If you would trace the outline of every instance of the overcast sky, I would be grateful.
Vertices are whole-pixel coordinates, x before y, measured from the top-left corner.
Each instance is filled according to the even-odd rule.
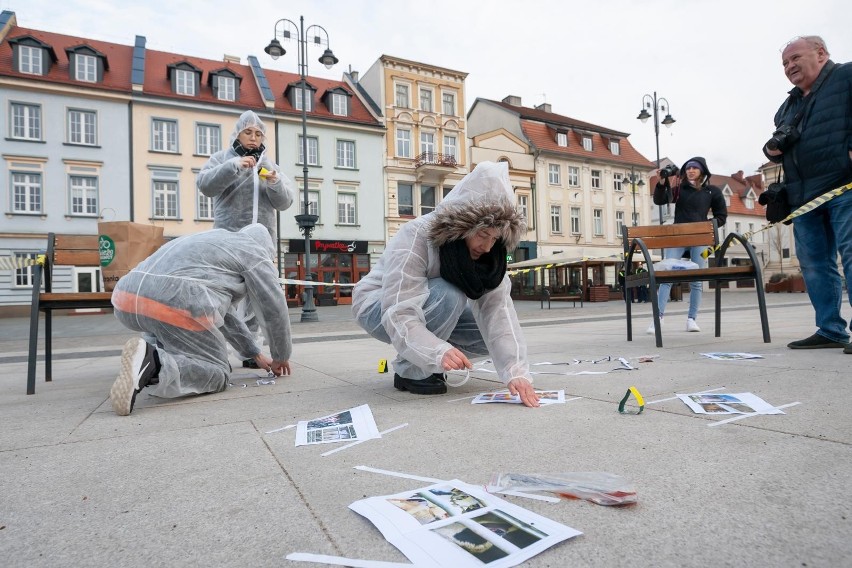
[[[272,38],[275,21],[281,18],[321,25],[328,32],[332,49],[341,62],[329,71],[316,61],[323,52],[315,47],[308,48],[309,75],[338,79],[349,68],[364,73],[383,53],[468,73],[466,84],[466,112],[477,97],[499,100],[510,94],[520,96],[525,107],[550,102],[555,113],[629,133],[632,144],[652,162],[656,157],[653,121],[636,121],[645,93],[667,98],[675,123],[669,130],[660,125],[660,157],[670,157],[679,165],[693,155],[704,155],[712,172],[727,175],[742,169],[748,176],[765,160],[760,149],[773,130],[772,117],[791,87],[780,65],[780,48],[795,35],[822,35],[835,62],[852,60],[851,0],[524,0],[308,0],[301,2],[221,0],[0,0],[1,9],[15,11],[20,26],[131,45],[136,35],[146,36],[148,48],[220,60],[224,54],[257,56],[264,67],[297,73],[296,44],[283,44],[289,53],[274,62],[262,51]]]

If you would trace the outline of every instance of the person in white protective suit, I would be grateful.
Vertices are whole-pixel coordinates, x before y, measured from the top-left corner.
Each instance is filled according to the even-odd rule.
[[[525,220],[517,210],[506,163],[482,162],[454,187],[433,212],[407,222],[391,240],[377,264],[354,288],[352,310],[357,323],[375,338],[393,345],[398,354],[393,363],[395,388],[417,394],[440,394],[446,392],[445,371],[473,368],[469,357],[490,355],[498,375],[526,406],[540,406],[533,388],[526,351],[526,345],[510,295],[511,284],[506,272],[506,253],[516,247],[526,228]]]
[[[274,249],[268,232],[261,224],[253,224],[237,232],[214,230],[178,238],[169,242],[119,280],[111,299],[116,317],[127,328],[145,333],[156,345],[135,337],[126,343],[122,352],[120,372],[110,391],[111,404],[118,415],[128,415],[132,411],[136,395],[142,388],[151,387],[151,395],[167,398],[221,391],[227,387],[231,369],[228,357],[227,344],[231,345],[241,357],[254,359],[258,366],[279,376],[290,374],[289,360],[292,349],[289,314],[276,269],[272,261]],[[263,353],[253,334],[235,312],[235,306],[246,297],[257,308],[256,315],[272,356]]]
[[[230,146],[212,155],[197,176],[197,187],[202,194],[213,198],[214,227],[236,232],[251,223],[260,223],[267,228],[274,243],[277,243],[277,211],[288,209],[296,199],[296,186],[266,154],[265,139],[266,127],[254,111],[248,110],[241,114],[230,136]],[[253,315],[251,305],[245,304],[240,307],[239,312],[251,330],[257,334],[258,327]],[[243,367],[256,368],[252,359],[243,360]]]

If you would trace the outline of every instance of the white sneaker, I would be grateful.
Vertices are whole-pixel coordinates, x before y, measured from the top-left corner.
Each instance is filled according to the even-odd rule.
[[[646,333],[650,335],[654,335],[655,333],[655,327],[653,321],[652,321],[648,328],[647,327]],[[663,316],[660,316],[659,321],[661,330],[663,325],[664,321],[664,320]]]
[[[689,332],[700,332],[700,328],[697,324],[695,320],[691,318],[687,318],[686,331]]]

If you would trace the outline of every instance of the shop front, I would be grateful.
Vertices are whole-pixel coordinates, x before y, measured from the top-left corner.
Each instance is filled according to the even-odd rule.
[[[291,280],[306,280],[307,272],[304,267],[310,266],[311,280],[319,283],[314,289],[314,299],[317,306],[345,304],[351,304],[352,287],[340,284],[354,284],[369,272],[370,266],[367,241],[310,240],[310,250],[305,263],[305,240],[288,240],[288,252],[284,254],[284,262],[283,273],[285,278]],[[302,305],[304,297],[304,285],[287,283],[285,287],[289,305]]]

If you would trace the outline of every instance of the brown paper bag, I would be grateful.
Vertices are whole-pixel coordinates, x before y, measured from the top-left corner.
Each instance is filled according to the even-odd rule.
[[[164,243],[163,232],[163,227],[126,221],[98,222],[100,260],[105,290],[112,291],[119,279],[156,251]]]

